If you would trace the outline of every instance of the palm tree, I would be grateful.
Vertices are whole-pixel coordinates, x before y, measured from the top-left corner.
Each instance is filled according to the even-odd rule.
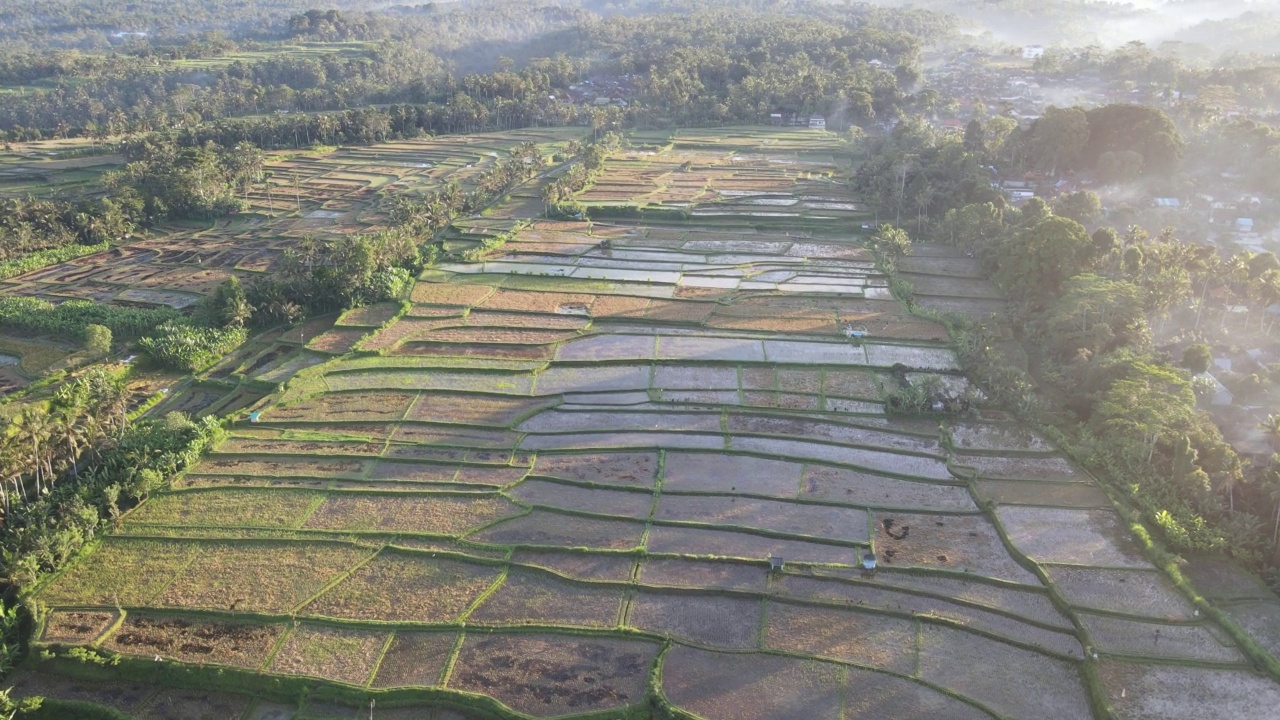
[[[37,495],[42,493],[42,479],[47,481],[52,473],[48,439],[50,435],[52,423],[47,409],[40,405],[35,405],[26,409],[13,420],[17,428],[16,439],[25,454],[25,460],[35,482]]]
[[[81,450],[88,445],[88,432],[83,420],[86,414],[82,408],[76,407],[71,407],[60,412],[50,427],[50,439],[56,452],[70,468],[74,477],[78,478],[78,462]]]

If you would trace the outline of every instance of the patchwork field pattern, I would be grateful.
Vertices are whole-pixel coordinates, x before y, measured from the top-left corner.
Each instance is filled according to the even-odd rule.
[[[935,376],[965,386],[942,326],[905,314],[853,228],[856,205],[830,158],[840,147],[825,133],[680,133],[667,151],[618,157],[582,199],[591,203],[687,204],[694,217],[670,222],[533,222],[494,259],[427,270],[412,293],[413,310],[383,328],[385,307],[347,314],[339,325],[368,331],[357,349],[308,366],[178,484],[127,514],[121,529],[42,588],[36,600],[51,609],[39,640],[47,646],[92,645],[130,657],[243,668],[345,689],[403,703],[492,698],[487,710],[512,717],[617,716],[663,702],[704,720],[853,718],[1015,720],[1161,717],[1165,693],[1178,688],[1179,717],[1217,717],[1214,702],[1261,683],[1225,632],[1200,615],[1138,551],[1103,493],[1048,442],[992,411],[965,420],[886,415],[885,397],[902,383]],[[741,220],[744,197],[751,207],[805,208],[791,230]],[[1261,717],[1275,708],[1263,693],[1232,717]],[[967,259],[932,249],[916,271]],[[331,182],[373,182],[354,169]],[[207,634],[204,652],[182,649]],[[322,178],[305,158],[295,166]]]
[[[81,299],[124,304],[188,308],[233,274],[245,280],[277,270],[285,250],[304,236],[322,237],[375,231],[386,225],[387,217],[379,198],[381,191],[424,193],[454,181],[466,191],[475,177],[523,142],[536,142],[548,150],[582,134],[579,129],[534,129],[414,140],[340,149],[329,153],[269,156],[265,168],[269,179],[246,193],[247,210],[235,216],[214,221],[176,222],[106,252],[87,256],[0,282],[4,293],[34,296],[54,301]],[[122,159],[116,156],[93,156],[83,158],[7,164],[0,157],[0,195],[6,194],[8,175],[42,177],[56,171],[58,180],[72,172],[95,175]]]

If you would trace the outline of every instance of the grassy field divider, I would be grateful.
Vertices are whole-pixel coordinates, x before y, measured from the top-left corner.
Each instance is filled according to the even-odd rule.
[[[321,587],[319,591],[304,600],[299,604],[290,609],[290,613],[295,614],[331,590],[380,555],[389,546],[389,541],[376,548],[373,553],[344,572],[339,574]]]
[[[457,662],[467,634],[465,627],[458,632],[453,646],[439,676],[439,685],[443,687],[447,686]]]
[[[624,592],[621,598],[617,615],[615,629],[621,631],[628,627],[632,604],[636,594],[636,590],[634,584],[634,577],[638,572],[638,563],[637,567],[633,567],[633,585]]]
[[[329,498],[329,494],[321,492],[317,494],[305,510],[301,514],[298,521],[290,526],[293,530],[299,530],[303,528],[310,519]],[[336,481],[330,481],[330,486]]]
[[[916,678],[920,678],[921,668],[921,663],[923,652],[923,622],[917,617],[915,623],[916,630],[914,652],[914,664],[912,676]]]
[[[467,619],[493,595],[504,585],[510,573],[511,565],[508,564],[501,572],[491,585],[473,601],[471,605],[459,616],[458,621],[465,626]]]
[[[265,655],[257,670],[266,674],[273,663],[275,658],[283,648],[289,637],[293,635],[301,625],[300,621],[295,619],[290,623],[284,625],[284,630],[276,639],[272,646]]]
[[[393,629],[388,635],[374,663],[365,685],[370,688],[377,677],[383,662],[393,643],[397,635],[397,631]]]
[[[767,643],[769,607],[770,600],[768,594],[764,594],[760,599],[759,621],[758,634],[758,641],[757,650],[764,651],[767,647]]]
[[[128,610],[118,607],[115,620],[92,641],[89,646],[97,649],[123,627],[128,617]],[[40,637],[41,636],[33,633],[32,638]]]
[[[531,515],[536,507],[531,504],[511,498],[501,493],[497,493],[516,506],[522,508],[523,512],[511,515],[496,518],[485,523],[469,528],[464,532],[452,538],[460,541],[470,536],[475,535],[502,523],[508,521]],[[464,495],[468,494],[464,490],[456,494]]]

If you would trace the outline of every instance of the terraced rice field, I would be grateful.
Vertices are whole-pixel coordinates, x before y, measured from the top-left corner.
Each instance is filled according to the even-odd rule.
[[[582,134],[578,129],[535,129],[397,142],[342,149],[327,154],[280,156],[267,161],[268,180],[247,193],[248,210],[235,216],[208,222],[175,223],[105,252],[42,269],[0,283],[3,292],[52,300],[81,299],[126,304],[188,308],[233,274],[246,281],[277,269],[285,250],[306,235],[318,237],[375,231],[387,222],[379,194],[428,192],[451,180],[466,189],[472,179],[519,144],[532,141],[549,149]],[[115,155],[9,164],[0,159],[0,195],[5,194],[4,182],[11,173],[66,173],[81,166],[84,173],[120,161]],[[340,342],[320,349],[348,350]]]
[[[794,232],[759,230],[699,217],[666,225],[535,221],[499,258],[427,271],[413,292],[413,310],[383,329],[381,308],[347,314],[339,324],[368,331],[359,352],[335,355],[304,369],[175,487],[133,510],[117,532],[41,589],[43,646],[91,645],[142,662],[236,668],[377,700],[377,708],[457,702],[479,717],[613,717],[663,703],[705,720],[850,718],[1039,720],[1043,718],[1267,717],[1276,707],[1277,686],[1255,675],[1239,650],[1141,555],[1100,490],[1046,441],[994,412],[970,419],[902,418],[885,414],[884,398],[903,375],[964,383],[941,326],[904,314],[847,221]],[[718,150],[703,136],[693,151],[759,169],[813,160],[791,137],[774,150],[762,132],[755,148]],[[115,694],[67,679],[64,695],[95,698],[134,713],[156,699],[123,683]],[[629,157],[609,169],[602,186],[638,184],[622,167],[658,163]],[[808,194],[795,178],[769,192]],[[835,177],[825,192],[854,205]],[[829,141],[815,133],[815,154],[830,153]],[[878,570],[862,570],[874,552]]]

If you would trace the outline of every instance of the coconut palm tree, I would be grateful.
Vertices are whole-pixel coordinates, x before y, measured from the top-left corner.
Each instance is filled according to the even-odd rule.
[[[53,422],[47,409],[41,405],[35,405],[27,408],[13,420],[17,429],[16,438],[19,446],[23,448],[25,461],[35,483],[37,495],[43,492],[47,483],[51,482],[52,468],[49,438],[51,433]]]
[[[81,452],[88,444],[87,429],[82,419],[88,414],[81,408],[73,407],[58,413],[50,427],[50,441],[56,454],[60,459],[59,465],[64,472],[68,465],[73,476],[78,478],[78,462]]]

